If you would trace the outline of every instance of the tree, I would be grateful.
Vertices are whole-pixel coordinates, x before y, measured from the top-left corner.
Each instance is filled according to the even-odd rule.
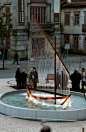
[[[1,6],[0,7],[0,36],[2,45],[3,53],[3,70],[4,68],[4,45],[3,40],[7,37],[9,37],[13,27],[12,20],[11,18],[12,14],[11,13],[7,14],[5,13],[4,8],[5,10],[5,5]]]

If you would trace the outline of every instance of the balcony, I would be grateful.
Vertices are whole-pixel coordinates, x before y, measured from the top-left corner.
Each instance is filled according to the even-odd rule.
[[[49,31],[50,32],[54,31],[55,27],[55,24],[53,23],[42,23],[40,24],[41,26],[45,32]],[[38,25],[39,24],[33,23],[32,26],[32,28],[36,31],[40,29]],[[31,25],[28,21],[28,28],[30,31]]]
[[[30,3],[46,3],[46,0],[30,0]]]
[[[82,24],[82,32],[86,32],[86,24]]]

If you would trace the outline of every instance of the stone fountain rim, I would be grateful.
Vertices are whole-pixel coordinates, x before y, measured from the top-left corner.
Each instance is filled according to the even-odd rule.
[[[19,91],[15,90],[16,91],[12,90],[14,91],[7,92],[0,94],[0,111],[1,113],[9,116],[12,117],[20,118],[25,119],[36,120],[40,120],[45,119],[49,121],[72,121],[85,120],[86,118],[86,108],[74,110],[57,110],[59,111],[51,110],[43,110],[31,109],[18,107],[9,105],[2,102],[1,99],[2,98],[7,94],[10,94],[18,92],[23,92],[27,90],[17,90]],[[72,91],[70,91],[72,95],[73,94],[79,95],[83,97],[84,97],[83,93],[76,92]]]

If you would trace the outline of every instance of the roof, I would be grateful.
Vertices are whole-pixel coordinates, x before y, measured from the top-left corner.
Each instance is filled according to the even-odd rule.
[[[64,7],[81,7],[86,6],[86,2],[80,2],[76,3],[78,2],[74,3],[66,3],[68,2],[61,4],[62,9]]]

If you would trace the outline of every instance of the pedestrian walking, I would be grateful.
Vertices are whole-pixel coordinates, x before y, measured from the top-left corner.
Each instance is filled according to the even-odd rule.
[[[16,71],[15,77],[17,84],[17,90],[20,89],[21,89],[21,73],[20,66],[18,66],[18,69]]]
[[[26,75],[25,70],[24,68],[21,74],[21,83],[22,87],[21,85],[22,89],[26,87],[25,86],[27,79],[27,73]]]
[[[59,89],[60,80],[59,69],[57,69],[56,76],[56,88]]]
[[[18,51],[15,52],[14,60],[13,65],[16,61],[18,66],[19,65],[18,60]]]
[[[86,86],[86,73],[84,68],[82,68],[81,73],[82,86],[82,91],[81,89],[82,93],[84,90],[84,86]]]
[[[65,69],[63,69],[61,73],[59,79],[60,77],[60,86],[62,90],[66,90],[68,82],[68,77],[65,71]]]

